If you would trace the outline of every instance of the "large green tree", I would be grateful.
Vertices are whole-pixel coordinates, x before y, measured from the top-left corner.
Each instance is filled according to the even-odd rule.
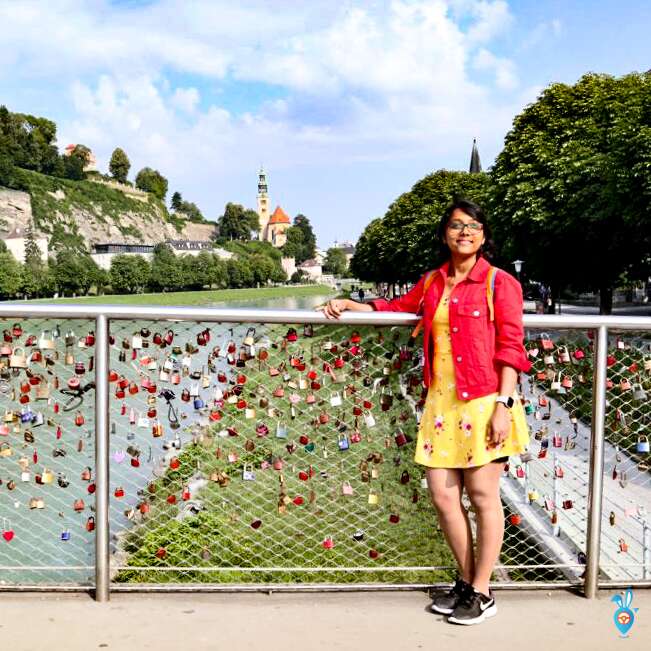
[[[403,194],[391,204],[383,218],[373,220],[367,227],[358,241],[350,269],[358,279],[379,282],[403,282],[415,280],[425,271],[439,264],[439,247],[436,233],[440,219],[446,207],[456,198],[467,198],[482,205],[488,196],[489,177],[482,173],[476,174],[440,170],[419,180],[409,192]]]
[[[58,151],[55,144],[56,138],[56,124],[50,120],[26,114],[12,113],[4,106],[0,106],[0,140],[4,140],[4,149],[15,166],[48,174],[52,173],[60,163]]]
[[[160,172],[149,167],[145,167],[140,170],[136,176],[135,183],[137,188],[150,193],[162,201],[164,201],[168,190],[168,181]]]
[[[25,239],[25,250],[21,292],[30,297],[38,296],[42,294],[46,285],[47,272],[47,268],[42,258],[41,251],[37,243],[31,223],[26,230]]]
[[[68,249],[63,249],[57,252],[56,259],[52,265],[53,279],[58,292],[62,295],[71,294],[87,294],[92,286],[97,286],[99,291],[107,279],[98,267],[93,259],[87,254]]]
[[[245,209],[242,205],[229,202],[226,205],[223,215],[218,218],[219,236],[220,240],[250,240],[252,231],[257,231],[259,228],[259,217],[255,211]]]
[[[171,201],[171,208],[175,211],[179,211],[181,207],[183,201],[181,193],[176,191],[172,194]]]
[[[323,265],[323,271],[326,273],[342,276],[346,274],[348,270],[348,263],[345,252],[341,248],[335,247],[331,247],[327,252]]]
[[[651,74],[635,73],[618,78],[606,75],[587,74],[574,85],[556,83],[547,88],[535,102],[518,115],[492,170],[491,214],[495,224],[496,237],[511,259],[523,258],[527,276],[551,285],[556,297],[563,287],[600,292],[600,313],[611,313],[612,291],[623,274],[629,279],[647,278],[651,269]]]
[[[0,253],[0,297],[3,299],[10,299],[16,296],[21,287],[22,281],[22,265],[16,261],[12,254],[6,251]]]
[[[130,255],[124,254],[116,256],[112,259],[109,273],[110,277],[110,283],[113,291],[120,294],[125,293],[140,293],[148,286],[150,278],[150,266],[146,259],[140,255]]]
[[[286,236],[287,238],[286,243],[282,248],[284,255],[295,258],[297,265],[307,260],[314,258],[316,251],[316,238],[309,220],[304,214],[298,214],[294,219],[293,225],[287,229]]]
[[[125,183],[131,166],[130,160],[124,150],[118,147],[113,152],[110,160],[109,167],[110,174],[120,183]]]
[[[180,289],[183,283],[183,270],[181,264],[171,248],[166,244],[162,243],[155,246],[151,267],[150,283],[153,290],[166,291],[174,291]]]

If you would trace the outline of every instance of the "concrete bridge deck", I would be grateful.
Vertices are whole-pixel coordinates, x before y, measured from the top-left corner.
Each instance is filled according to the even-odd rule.
[[[486,651],[509,649],[544,650],[570,648],[574,651],[601,649],[648,649],[651,638],[651,590],[636,589],[632,607],[640,607],[627,639],[621,639],[613,623],[614,604],[609,598],[618,591],[601,591],[599,599],[589,600],[567,591],[496,591],[498,615],[480,625],[469,627],[456,626],[425,610],[431,599],[423,592],[296,594],[114,594],[110,603],[100,604],[83,594],[46,595],[15,593],[0,594],[0,639],[4,648],[14,651],[49,651],[54,648],[76,651],[103,649],[118,651],[149,649],[160,651],[236,651],[262,648],[268,651],[293,649],[312,650],[396,651],[431,649],[439,651],[477,648]]]

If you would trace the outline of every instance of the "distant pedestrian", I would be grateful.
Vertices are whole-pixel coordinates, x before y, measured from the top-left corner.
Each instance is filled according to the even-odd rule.
[[[363,287],[360,286],[360,287],[357,293],[358,293],[359,302],[364,302],[365,293]]]

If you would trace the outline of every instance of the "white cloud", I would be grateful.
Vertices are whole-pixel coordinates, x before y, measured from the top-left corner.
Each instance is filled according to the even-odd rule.
[[[504,0],[392,0],[388,2],[352,2],[347,5],[321,0],[306,2],[253,0],[237,4],[224,0],[185,3],[180,0],[165,0],[144,6],[115,7],[102,0],[87,4],[71,0],[27,1],[19,3],[0,3],[0,61],[14,62],[0,71],[0,80],[19,77],[24,84],[35,86],[57,78],[57,102],[69,92],[73,113],[60,121],[60,143],[83,142],[94,149],[101,168],[115,146],[122,146],[131,157],[134,171],[147,164],[159,168],[170,180],[170,185],[215,217],[227,199],[252,204],[255,171],[261,160],[272,169],[300,179],[307,170],[324,169],[341,170],[341,166],[427,158],[434,169],[477,136],[495,150],[527,91],[519,88],[514,62],[492,53],[491,43],[510,28],[513,19]],[[230,111],[209,98],[206,88],[225,82],[230,88],[240,82],[273,84],[284,89],[285,97]],[[327,206],[333,189],[315,189],[314,208],[295,206],[312,214],[318,231],[334,227]],[[359,227],[341,236],[354,237],[374,214],[339,215],[349,229],[354,219]],[[492,84],[474,81],[475,72],[490,72]],[[394,188],[379,188],[379,201],[385,201],[382,192],[393,193]],[[284,204],[291,213],[291,195]]]
[[[495,82],[498,88],[506,90],[510,90],[514,89],[518,86],[518,82],[513,62],[507,59],[498,57],[481,47],[473,61],[473,66],[476,70],[485,71],[492,71],[495,75]]]
[[[187,88],[177,88],[171,100],[172,104],[176,107],[187,113],[193,113],[198,105],[200,98],[199,91],[193,87]]]

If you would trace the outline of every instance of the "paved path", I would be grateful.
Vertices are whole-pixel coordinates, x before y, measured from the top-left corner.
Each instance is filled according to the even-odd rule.
[[[486,651],[512,649],[531,651],[569,648],[573,651],[612,649],[648,649],[651,636],[651,590],[635,590],[632,606],[640,609],[627,639],[621,639],[613,623],[614,605],[609,598],[615,591],[602,593],[599,599],[591,601],[564,591],[547,592],[497,591],[498,615],[482,624],[471,627],[456,626],[426,611],[429,599],[424,592],[322,594],[156,594],[114,594],[109,604],[97,604],[85,595],[52,595],[0,594],[0,636],[3,648],[15,651],[90,651],[96,649],[119,651],[150,649],[157,651],[190,651],[301,650],[402,651],[424,649],[440,651],[477,648]]]
[[[577,423],[575,447],[569,450],[553,447],[551,440],[555,432],[561,433],[564,443],[568,436],[574,436],[574,430],[567,411],[550,394],[546,394],[551,404],[552,419],[545,421],[528,417],[532,433],[530,449],[536,457],[541,445],[532,435],[542,427],[548,426],[549,450],[546,458],[534,460],[529,466],[526,479],[516,480],[520,486],[521,513],[543,541],[546,537],[542,534],[552,531],[548,513],[539,507],[535,512],[526,508],[528,491],[535,488],[539,494],[536,504],[542,505],[546,495],[556,502],[558,519],[555,535],[561,533],[569,539],[576,549],[585,551],[586,537],[591,429],[581,422]],[[619,452],[614,445],[606,442],[604,448],[604,484],[600,566],[608,577],[622,581],[646,579],[651,574],[649,545],[651,541],[647,512],[651,511],[651,484],[647,473],[638,472],[636,463],[624,452]],[[525,396],[536,404],[541,391],[537,387],[534,391],[526,380],[523,387]],[[629,481],[623,486],[611,477],[615,464],[619,474],[626,472]],[[564,478],[555,480],[554,458],[564,471]],[[550,547],[550,556],[557,562],[567,562]],[[561,508],[562,501],[568,498],[572,500],[573,507],[568,510]],[[628,544],[628,553],[622,554],[619,549],[620,538]],[[611,511],[615,516],[615,524],[611,526],[609,520]],[[645,526],[647,539],[644,546]],[[644,572],[645,554],[647,566]]]

